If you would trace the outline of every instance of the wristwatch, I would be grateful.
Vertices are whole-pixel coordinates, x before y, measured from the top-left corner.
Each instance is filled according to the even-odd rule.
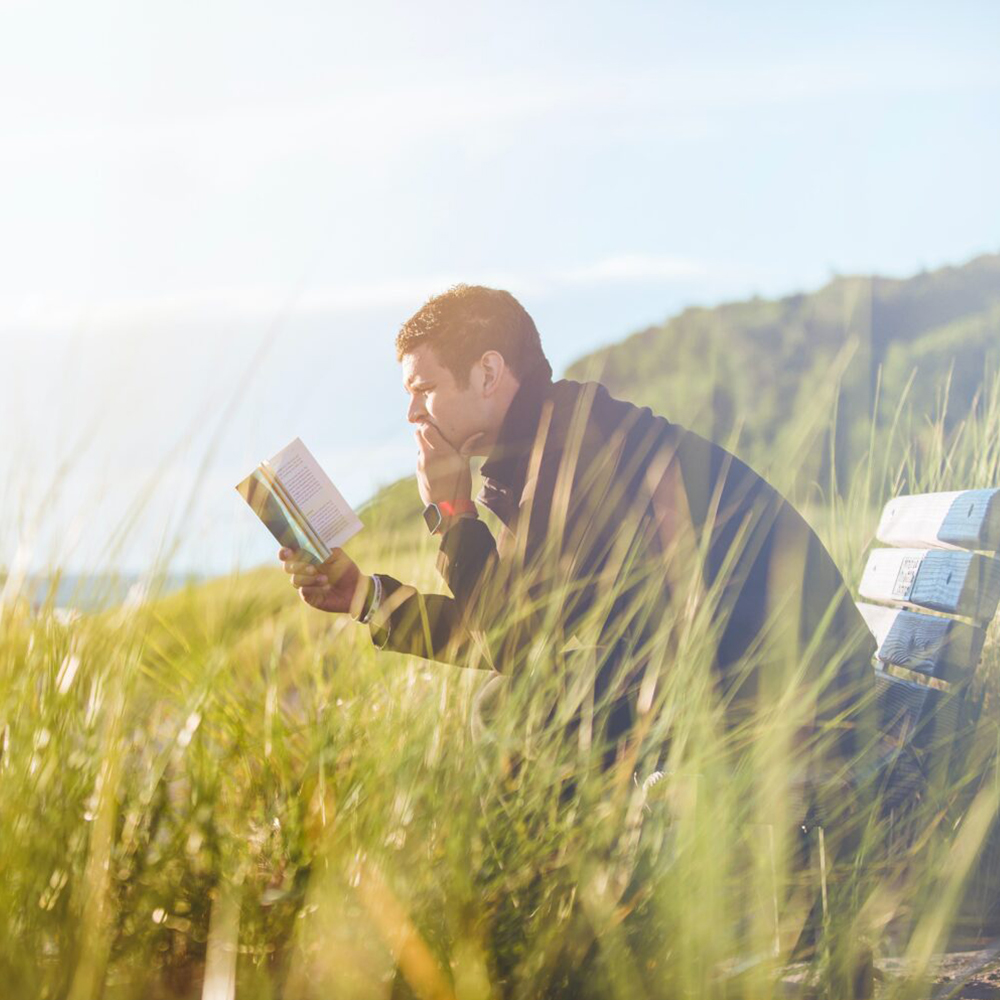
[[[441,528],[443,522],[446,517],[478,517],[475,504],[471,499],[454,503],[443,501],[428,504],[424,509],[423,516],[429,530],[433,534],[437,534]]]

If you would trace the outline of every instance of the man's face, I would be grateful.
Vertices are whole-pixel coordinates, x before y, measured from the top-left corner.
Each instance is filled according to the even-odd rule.
[[[477,365],[473,366],[468,387],[460,388],[450,370],[439,362],[431,346],[423,343],[403,356],[402,363],[404,386],[410,397],[407,418],[413,424],[430,424],[436,427],[450,444],[458,450],[472,435],[488,430],[492,408],[481,392],[481,379],[477,377]]]

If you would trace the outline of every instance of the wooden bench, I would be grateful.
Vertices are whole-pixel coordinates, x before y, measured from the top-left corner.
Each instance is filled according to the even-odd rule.
[[[880,745],[862,769],[875,778],[879,811],[891,821],[896,814],[913,815],[915,804],[933,792],[950,795],[953,777],[969,763],[966,757],[983,702],[974,682],[988,628],[1000,601],[1000,560],[993,555],[1000,549],[1000,488],[896,497],[884,507],[875,537],[884,544],[870,553],[860,582],[858,607],[878,643],[875,665],[876,699]],[[719,970],[722,980],[732,983],[753,972],[762,962],[799,952],[806,934],[820,934],[828,919],[828,869],[823,822],[801,827],[809,855],[800,885],[785,899],[777,882],[773,885],[774,945],[770,956],[757,954]],[[864,941],[856,941],[839,957],[839,996],[869,998],[874,993],[872,953]],[[761,850],[773,850],[774,831],[761,827]],[[917,832],[903,821],[903,837]]]
[[[900,836],[910,840],[921,827],[906,820],[941,815],[937,807],[922,812],[915,807],[929,796],[936,807],[951,795],[956,776],[962,775],[982,705],[982,694],[974,683],[989,625],[1000,602],[1000,500],[1000,488],[897,497],[882,512],[875,538],[884,545],[871,551],[861,578],[858,607],[878,643],[875,665],[877,724],[880,745],[862,769],[874,778],[878,809],[895,830],[895,819],[901,815]],[[775,955],[786,954],[808,925],[815,927],[817,901],[821,904],[820,921],[826,926],[828,889],[823,822],[810,830],[802,829],[811,843],[815,836],[815,873],[820,881],[788,900],[783,917],[778,915],[778,890],[775,886]],[[844,996],[869,997],[873,996],[873,956],[865,943],[858,941],[856,953],[843,955],[841,990]]]
[[[988,627],[1000,602],[1000,561],[994,555],[1000,547],[1000,489],[981,489],[897,497],[884,507],[876,534],[877,541],[892,547],[871,551],[860,582],[858,606],[878,643],[876,685],[880,730],[889,743],[892,774],[884,787],[884,809],[905,809],[912,798],[922,796],[934,775],[944,783],[960,773],[982,706],[982,695],[974,683]]]

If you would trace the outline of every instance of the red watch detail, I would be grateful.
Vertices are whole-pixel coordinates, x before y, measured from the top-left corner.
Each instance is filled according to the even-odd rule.
[[[473,501],[470,499],[453,503],[445,501],[438,501],[437,506],[441,513],[449,517],[467,513],[472,513],[476,512],[476,507]]]

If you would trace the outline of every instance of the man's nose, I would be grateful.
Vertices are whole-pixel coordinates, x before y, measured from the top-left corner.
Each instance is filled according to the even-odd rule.
[[[413,423],[417,423],[425,416],[425,412],[421,403],[416,398],[412,398],[409,405],[407,417],[409,422]]]

